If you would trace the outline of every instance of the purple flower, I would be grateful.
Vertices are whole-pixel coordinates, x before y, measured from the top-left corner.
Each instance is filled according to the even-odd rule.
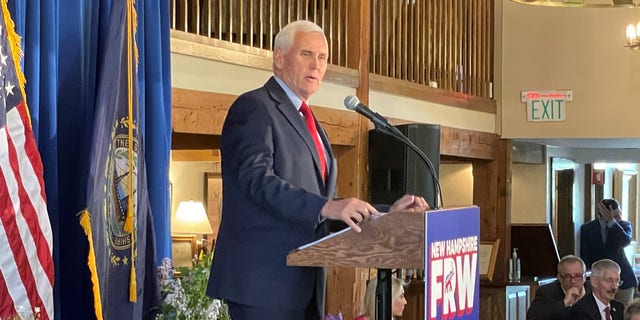
[[[342,313],[338,313],[337,315],[332,314],[328,313],[330,314],[325,315],[324,320],[343,320],[343,318]]]

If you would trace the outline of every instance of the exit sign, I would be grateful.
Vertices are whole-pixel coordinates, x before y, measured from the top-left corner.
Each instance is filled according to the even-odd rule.
[[[527,120],[532,122],[549,121],[566,121],[566,101],[572,101],[572,91],[568,90],[563,91],[551,90],[546,90],[544,91],[522,91],[521,101],[526,102],[527,114]]]

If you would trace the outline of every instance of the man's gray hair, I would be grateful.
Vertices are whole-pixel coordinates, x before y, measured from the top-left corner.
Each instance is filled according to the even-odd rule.
[[[563,268],[566,264],[577,263],[581,263],[583,272],[587,271],[586,270],[586,266],[584,262],[580,257],[573,255],[566,255],[560,260],[557,266],[557,269],[558,273],[562,273],[562,266]]]
[[[609,270],[614,270],[619,273],[621,269],[619,265],[614,261],[609,259],[602,259],[593,263],[591,268],[592,276],[603,277],[605,272]]]
[[[283,27],[278,33],[275,38],[274,45],[274,50],[277,49],[281,50],[283,54],[287,53],[293,45],[295,36],[299,32],[319,32],[324,35],[323,29],[319,26],[311,21],[303,20],[299,20],[290,23]]]

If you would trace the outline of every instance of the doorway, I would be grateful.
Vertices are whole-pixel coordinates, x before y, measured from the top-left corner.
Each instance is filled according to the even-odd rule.
[[[552,225],[557,242],[558,251],[561,257],[574,253],[574,235],[573,206],[575,169],[554,170],[555,176],[555,197],[553,215]]]

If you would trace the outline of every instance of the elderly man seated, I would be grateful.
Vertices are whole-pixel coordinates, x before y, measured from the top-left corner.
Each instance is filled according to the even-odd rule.
[[[567,255],[560,260],[557,267],[557,280],[549,284],[539,287],[536,291],[535,297],[527,313],[527,320],[534,320],[539,319],[552,320],[567,319],[570,307],[586,294],[589,288],[585,289],[585,275],[586,267],[583,261],[579,257],[572,255]]]
[[[601,259],[592,264],[590,281],[592,289],[592,294],[587,294],[571,307],[568,319],[573,320],[592,319],[623,320],[624,305],[620,302],[614,299],[619,287],[622,283],[620,276],[620,267],[615,261],[608,259]]]

